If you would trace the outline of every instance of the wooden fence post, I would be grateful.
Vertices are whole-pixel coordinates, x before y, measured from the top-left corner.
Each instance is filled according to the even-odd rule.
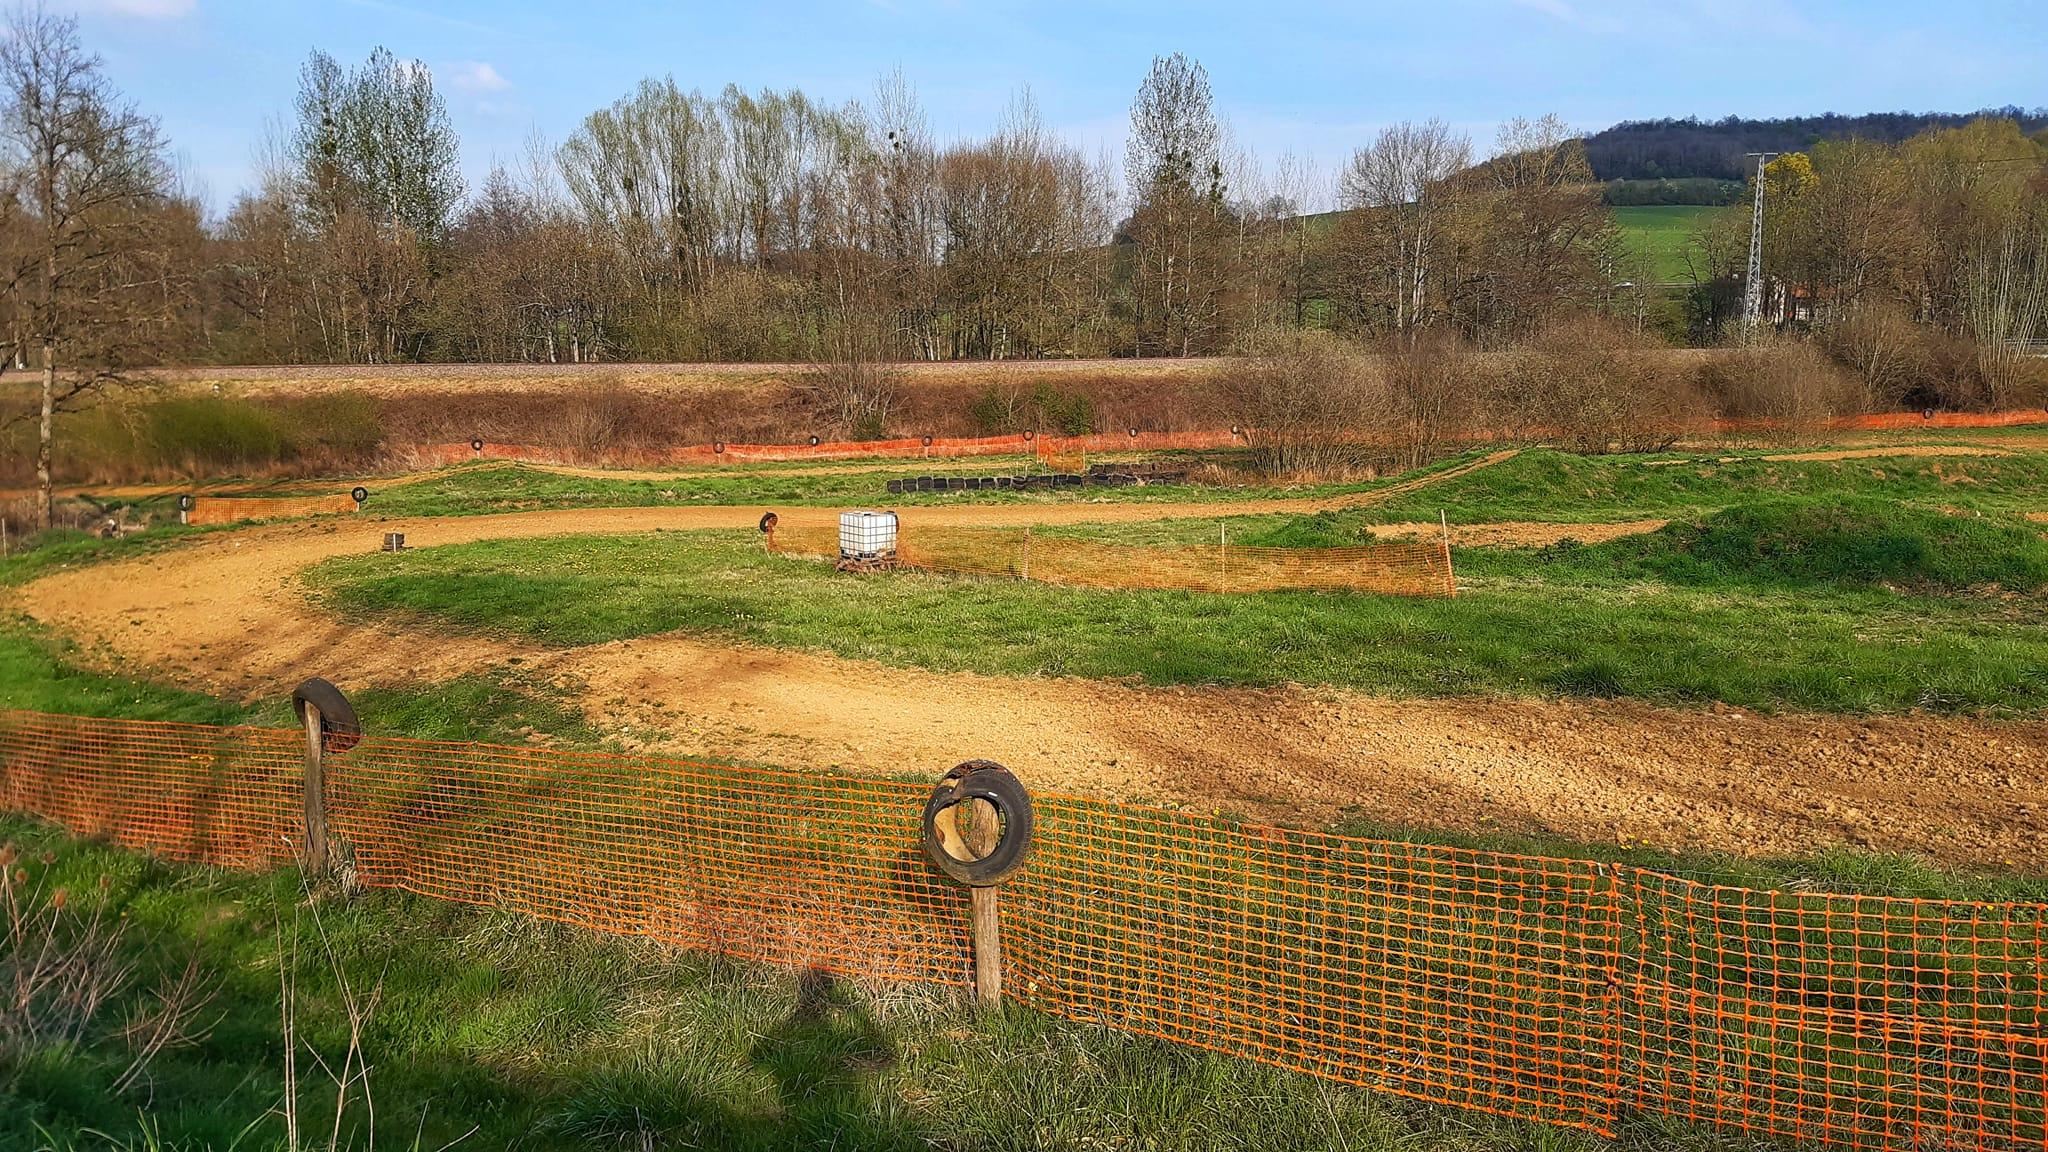
[[[927,800],[922,819],[922,843],[927,854],[943,873],[970,889],[970,937],[975,998],[980,1004],[999,1008],[1003,995],[998,884],[1022,867],[1032,841],[1035,820],[1029,794],[1005,767],[988,760],[969,760],[958,765],[943,776]]]
[[[977,1001],[991,1007],[1001,1007],[1002,993],[999,888],[994,885],[971,888],[971,929]],[[966,839],[969,850],[977,856],[984,856],[995,849],[999,835],[997,812],[993,806],[982,800],[967,801],[973,808],[973,824]]]
[[[1030,575],[1032,540],[1031,528],[1026,526],[1023,533],[1020,572],[1020,580],[1029,581]]]
[[[1442,530],[1441,541],[1441,553],[1445,568],[1444,578],[1447,596],[1454,599],[1457,594],[1454,572],[1452,567],[1450,537],[1448,533],[1447,512],[1440,509],[1440,522]]]
[[[307,875],[324,878],[328,870],[328,838],[324,786],[324,743],[322,714],[318,706],[307,700],[303,708],[306,743],[304,778],[304,843],[302,849],[302,865]]]

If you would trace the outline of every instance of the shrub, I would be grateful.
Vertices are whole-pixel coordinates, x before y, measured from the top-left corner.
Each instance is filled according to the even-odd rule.
[[[1557,321],[1543,328],[1529,345],[1511,355],[1493,388],[1489,405],[1495,425],[1521,438],[1546,440],[1581,453],[1663,451],[1679,438],[1688,421],[1704,414],[1704,405],[1689,376],[1658,355],[1663,346],[1605,320],[1589,316]]]
[[[211,475],[270,466],[289,458],[293,450],[284,422],[276,411],[246,401],[219,397],[161,399],[142,410],[142,440],[151,463],[192,474]]]
[[[1466,436],[1474,414],[1475,359],[1453,331],[1433,330],[1391,342],[1383,358],[1386,407],[1407,467],[1421,467],[1440,457]]]
[[[1700,371],[1699,384],[1720,414],[1731,418],[1772,420],[1792,429],[1815,426],[1832,417],[1860,414],[1871,409],[1870,392],[1863,381],[1846,371],[1809,341],[1786,339],[1731,349],[1709,359]]]
[[[814,366],[803,375],[798,387],[805,399],[822,408],[826,419],[838,433],[852,440],[879,439],[886,433],[892,407],[897,403],[903,384],[901,372],[886,361],[852,356]]]
[[[1252,431],[1252,443],[1258,463],[1270,475],[1318,474],[1347,470],[1356,465],[1361,454],[1360,435],[1385,412],[1385,393],[1369,359],[1354,346],[1324,332],[1284,331],[1266,336],[1254,351],[1231,369],[1224,385],[1234,416]]]
[[[1084,393],[1066,393],[1046,382],[1040,380],[1027,395],[1020,387],[992,385],[971,405],[970,413],[979,429],[986,434],[1014,433],[1026,430],[1051,431],[1070,436],[1086,435],[1096,428],[1095,402]]]

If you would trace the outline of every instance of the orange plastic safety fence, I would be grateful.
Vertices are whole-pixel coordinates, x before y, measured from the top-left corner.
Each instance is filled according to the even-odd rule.
[[[1032,533],[1029,529],[921,527],[899,527],[896,558],[902,565],[938,572],[1010,577],[1063,585],[1104,588],[1171,589],[1224,593],[1293,590],[1353,590],[1402,595],[1453,596],[1456,588],[1448,548],[1439,540],[1388,540],[1360,546],[1328,548],[1278,548],[1229,545],[1138,546]],[[838,532],[828,524],[779,526],[769,537],[770,550],[790,555],[837,558]]]
[[[1039,436],[1034,443],[1036,460],[1039,466],[1052,473],[1071,475],[1085,474],[1087,468],[1087,455],[1085,446],[1078,442]]]
[[[293,858],[299,835],[293,816],[301,785],[303,737],[292,732],[0,711],[0,809],[38,814],[84,836],[103,836],[124,847],[144,849],[182,860],[230,866],[258,867]]]
[[[2047,1144],[2042,973],[2048,905],[1875,898],[1726,888],[1625,866],[1226,824],[1195,815],[1053,795],[1038,797],[1035,851],[1001,891],[1006,987],[1016,1000],[1045,1011],[1419,1099],[1611,1134],[1631,1113],[1673,1118],[1755,1135],[1859,1149],[2003,1149]],[[331,828],[361,881],[763,960],[887,978],[967,983],[966,897],[925,862],[917,844],[921,786],[648,757],[371,738],[327,759]],[[297,831],[297,733],[0,712],[0,803],[119,843],[218,864],[259,866],[289,857]]]
[[[349,493],[304,497],[197,497],[187,516],[187,522],[196,525],[216,525],[246,521],[298,517],[357,511],[358,504]]]

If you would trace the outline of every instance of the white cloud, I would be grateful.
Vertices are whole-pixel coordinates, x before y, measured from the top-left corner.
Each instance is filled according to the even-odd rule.
[[[513,85],[498,72],[491,63],[479,61],[466,61],[447,66],[443,71],[447,82],[457,90],[472,93],[498,92],[510,89]]]

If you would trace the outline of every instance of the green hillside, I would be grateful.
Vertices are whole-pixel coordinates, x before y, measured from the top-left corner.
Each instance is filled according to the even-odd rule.
[[[1631,250],[1647,249],[1653,257],[1659,282],[1687,282],[1692,278],[1684,257],[1684,249],[1692,233],[1706,214],[1723,210],[1712,206],[1692,205],[1659,205],[1655,206],[1619,206],[1611,210]]]

